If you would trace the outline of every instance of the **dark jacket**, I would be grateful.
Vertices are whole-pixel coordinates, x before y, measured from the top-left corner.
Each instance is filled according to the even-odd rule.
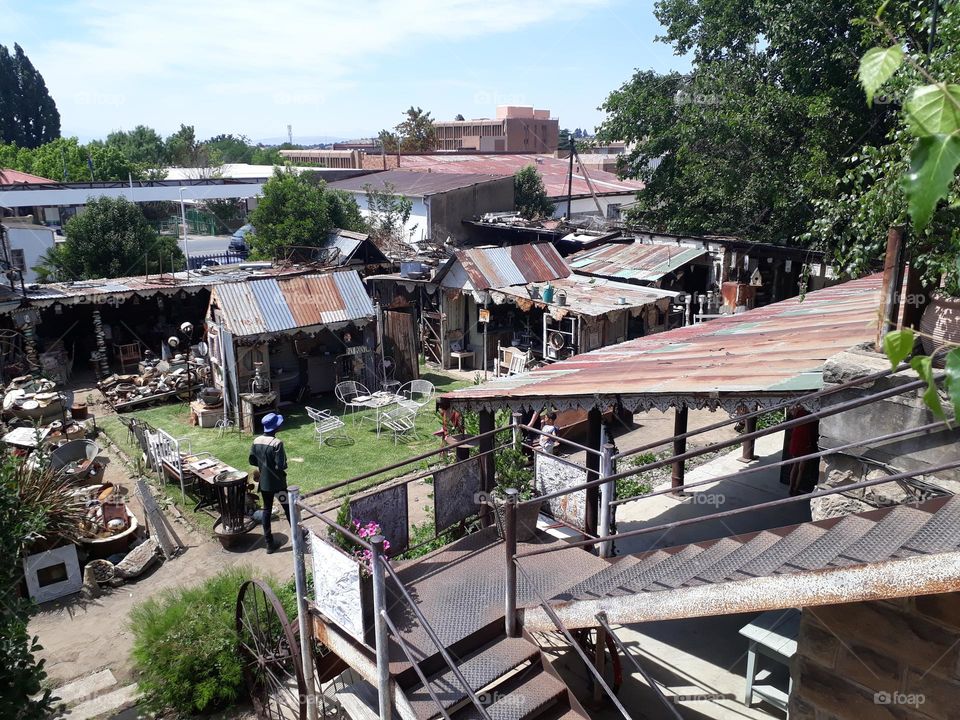
[[[267,435],[260,435],[255,439],[251,448],[249,459],[250,464],[258,467],[260,471],[259,487],[261,491],[270,492],[279,492],[287,489],[286,473],[287,463],[283,442],[273,436]]]

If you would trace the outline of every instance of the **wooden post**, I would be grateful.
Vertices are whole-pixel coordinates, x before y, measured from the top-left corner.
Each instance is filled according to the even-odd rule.
[[[891,226],[888,231],[887,244],[885,256],[882,283],[880,320],[877,331],[876,340],[876,347],[881,348],[884,335],[890,331],[896,329],[899,314],[900,298],[900,288],[902,276],[903,260],[903,226]]]
[[[587,436],[585,445],[599,453],[602,446],[602,412],[600,408],[594,407],[588,411],[587,420]],[[585,524],[587,532],[593,535],[597,535],[598,529],[600,490],[598,486],[586,490]],[[587,482],[599,479],[600,463],[600,455],[590,452],[586,454]]]
[[[687,432],[688,420],[688,408],[685,406],[675,408],[674,436],[682,435]],[[683,486],[685,473],[685,461],[681,460],[673,463],[672,468],[671,485],[674,489]],[[686,438],[682,439],[675,439],[673,443],[673,452],[674,456],[680,455],[686,452]]]
[[[741,445],[742,449],[741,456],[739,460],[745,464],[757,459],[755,452],[755,440],[751,438],[743,441]],[[745,426],[744,431],[745,434],[751,434],[757,430],[757,417],[747,418],[744,422]],[[748,412],[752,412],[751,408]]]

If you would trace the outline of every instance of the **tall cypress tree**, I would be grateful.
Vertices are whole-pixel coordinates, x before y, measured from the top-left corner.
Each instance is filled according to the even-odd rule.
[[[5,46],[0,45],[0,141],[12,142],[21,147],[34,148],[60,137],[60,116],[55,104],[48,91],[42,76],[35,68],[19,45],[15,43],[13,56]]]

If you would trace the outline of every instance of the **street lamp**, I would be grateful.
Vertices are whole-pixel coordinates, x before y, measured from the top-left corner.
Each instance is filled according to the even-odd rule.
[[[180,186],[179,190],[181,215],[181,221],[183,229],[183,249],[186,260],[186,274],[189,279],[189,262],[188,241],[187,226],[185,212],[184,198],[183,194],[186,188]]]

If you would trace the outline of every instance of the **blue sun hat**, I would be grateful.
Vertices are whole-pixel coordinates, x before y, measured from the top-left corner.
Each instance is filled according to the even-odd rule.
[[[275,413],[269,413],[262,417],[262,425],[264,432],[274,432],[283,424],[284,420],[283,414]]]

